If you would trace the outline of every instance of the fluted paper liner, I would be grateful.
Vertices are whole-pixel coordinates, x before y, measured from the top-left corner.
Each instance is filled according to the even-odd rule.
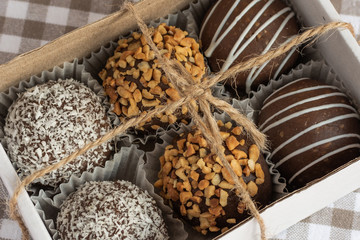
[[[37,76],[33,76],[28,80],[20,82],[17,86],[12,87],[8,89],[8,91],[0,93],[0,141],[6,150],[7,148],[7,144],[5,138],[4,127],[7,114],[10,107],[17,99],[19,95],[24,92],[28,89],[33,87],[37,85],[43,84],[51,80],[66,79],[73,79],[82,83],[93,91],[99,97],[102,104],[106,101],[105,93],[101,85],[94,79],[93,79],[89,73],[85,71],[85,67],[83,64],[79,64],[77,58],[72,62],[65,62],[62,67],[55,66],[52,70],[48,71],[44,71]],[[27,189],[34,193],[36,192],[36,189],[31,187],[32,188]],[[41,178],[39,182],[44,185],[46,185]],[[16,163],[13,163],[15,169],[17,169]]]
[[[145,172],[143,168],[144,162],[143,158],[144,152],[134,146],[130,147],[123,147],[120,152],[116,153],[113,160],[107,161],[104,168],[96,167],[93,173],[85,172],[80,177],[72,176],[69,182],[60,185],[60,193],[51,198],[48,192],[41,190],[38,196],[31,197],[38,212],[43,220],[50,233],[55,240],[59,239],[54,220],[55,220],[61,205],[67,197],[81,185],[89,181],[105,181],[126,180],[131,182],[149,193],[155,200],[159,208],[160,208],[167,227],[170,239],[182,240],[187,238],[187,234],[184,229],[183,224],[179,219],[175,219],[172,215],[172,210],[164,204],[162,198],[154,192],[154,188],[150,182],[145,178]]]
[[[190,4],[188,8],[183,11],[188,17],[189,18],[188,29],[195,33],[198,37],[199,36],[202,22],[206,14],[210,8],[216,1],[212,0],[197,0],[190,3]]]
[[[173,139],[180,135],[181,133],[192,130],[190,129],[194,124],[192,123],[188,125],[181,124],[181,126],[179,130],[172,129],[168,131],[163,135],[159,138],[164,142],[161,144],[157,143],[154,150],[145,154],[146,158],[146,162],[144,166],[144,169],[146,173],[146,176],[150,183],[154,184],[158,179],[158,174],[160,170],[160,163],[159,159],[164,153],[166,146],[173,145]],[[273,200],[276,200],[288,193],[287,192],[285,182],[283,178],[280,175],[278,171],[274,169],[274,164],[269,161],[270,152],[263,152],[265,160],[269,167],[269,171],[272,178],[273,186]],[[237,109],[241,112],[245,114],[249,119],[253,118],[254,111],[249,105],[249,100],[245,100],[241,101],[234,99],[233,100],[232,106]],[[193,229],[188,223],[184,223],[185,228],[189,235],[193,239],[212,239],[208,236],[204,236]],[[218,114],[220,113],[214,113],[215,119],[224,121],[224,122],[232,120],[226,113]],[[160,193],[160,189],[155,189],[155,193]]]

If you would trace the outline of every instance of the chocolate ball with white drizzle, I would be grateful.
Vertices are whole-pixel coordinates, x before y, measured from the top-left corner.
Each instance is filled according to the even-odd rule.
[[[299,29],[294,12],[280,0],[219,0],[208,12],[202,24],[200,35],[203,47],[205,57],[207,57],[210,67],[213,72],[224,72],[232,66],[238,63],[243,62],[253,57],[263,54],[285,42],[289,41],[291,36],[296,35]],[[226,83],[237,88],[243,93],[247,93],[251,90],[256,90],[258,85],[267,83],[271,78],[275,79],[283,73],[288,71],[296,62],[298,55],[295,47],[292,50],[258,67],[254,67],[249,71],[237,74],[236,81],[228,79]]]
[[[360,126],[359,115],[355,108],[351,105],[347,96],[334,86],[322,84],[318,81],[304,78],[291,82],[275,91],[265,100],[259,116],[259,127],[262,132],[268,135],[268,138],[271,144],[271,159],[283,177],[287,179],[288,183],[291,188],[298,188],[303,186],[315,179],[319,178],[360,155]]]

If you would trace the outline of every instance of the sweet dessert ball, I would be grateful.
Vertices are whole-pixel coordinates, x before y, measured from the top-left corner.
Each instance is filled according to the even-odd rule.
[[[292,82],[275,91],[265,100],[259,116],[259,125],[262,132],[268,135],[272,150],[271,159],[283,177],[285,177],[290,187],[295,188],[301,187],[313,180],[319,178],[360,155],[360,128],[359,115],[355,108],[351,105],[346,95],[340,91],[337,87],[323,84],[315,80],[304,78]]]
[[[124,121],[141,113],[145,114],[148,110],[167,103],[178,100],[180,98],[179,94],[168,80],[164,73],[158,64],[158,61],[146,41],[142,33],[134,32],[130,38],[118,40],[118,45],[113,56],[109,58],[104,69],[98,74],[103,81],[103,85],[113,107],[114,113],[119,117],[120,121]],[[199,51],[199,45],[193,38],[187,37],[187,32],[173,26],[168,26],[164,24],[160,24],[157,28],[153,29],[152,38],[160,51],[165,57],[179,61],[191,75],[195,83],[199,83],[205,72],[205,67],[203,55]],[[148,123],[138,126],[139,131],[153,133],[160,127],[166,128],[167,125],[183,120],[187,124],[186,117],[189,110],[184,106],[180,111],[158,115],[152,119],[148,119]]]
[[[52,81],[31,88],[22,93],[9,109],[4,128],[6,140],[11,161],[17,165],[20,177],[25,177],[35,171],[55,163],[68,156],[88,142],[96,140],[110,130],[110,123],[106,116],[106,112],[98,96],[90,89],[83,84],[73,79]],[[33,181],[45,186],[56,187],[63,182],[67,182],[72,174],[79,176],[85,171],[91,171],[97,166],[103,166],[106,160],[108,160],[112,151],[111,143],[109,142],[90,150],[73,161],[54,171],[45,175],[39,180]]]
[[[224,72],[232,66],[256,56],[263,54],[289,40],[291,36],[298,34],[299,29],[294,12],[280,0],[219,0],[208,12],[202,24],[200,36],[205,57],[207,57],[210,67],[213,72]],[[271,78],[275,79],[283,73],[289,71],[296,61],[299,54],[294,49],[289,52],[258,67],[254,67],[249,71],[238,74],[235,80],[228,80],[227,84],[237,88],[242,92],[248,92],[251,90],[256,90],[258,85],[267,83]]]
[[[154,199],[145,191],[130,182],[124,181],[118,181],[114,182],[108,181],[102,182],[87,182],[83,185],[75,192],[68,196],[61,206],[60,212],[57,218],[57,229],[62,240],[83,239],[137,239],[142,240],[165,239],[169,239],[165,223],[162,217],[160,209],[158,208]]]
[[[164,155],[160,157],[161,169],[158,175],[159,179],[154,183],[155,187],[161,188],[161,195],[169,205],[198,231],[204,234],[224,232],[244,219],[249,216],[244,202],[239,199],[234,189],[234,182],[229,173],[223,165],[218,156],[212,154],[207,142],[199,130],[194,129],[190,132],[182,133],[174,142],[174,144],[166,147]],[[265,206],[271,200],[272,190],[272,182],[267,165],[257,146],[252,143],[247,137],[247,133],[240,127],[228,122],[217,121],[224,141],[224,152],[235,173],[254,201],[258,203],[258,207]]]

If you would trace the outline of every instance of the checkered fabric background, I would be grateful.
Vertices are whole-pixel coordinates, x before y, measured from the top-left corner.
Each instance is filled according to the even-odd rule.
[[[323,209],[280,233],[274,238],[272,240],[360,240],[360,188]]]
[[[79,27],[95,21],[117,10],[122,0],[31,0],[0,0],[0,63],[4,63],[10,60],[19,54],[41,46],[54,39],[62,35]]]
[[[123,0],[0,0],[0,64],[8,61],[20,54],[41,46],[54,39],[68,32],[86,24],[93,22],[117,10]],[[272,240],[303,240],[307,239],[314,240],[351,240],[360,239],[360,189],[353,192],[279,234]],[[0,180],[0,239],[7,240],[14,240],[21,239],[21,232],[16,222],[9,219],[6,210],[6,202],[8,198],[7,194],[3,185]],[[360,31],[360,0],[331,0],[336,8],[340,13],[343,20],[352,23],[358,36]]]

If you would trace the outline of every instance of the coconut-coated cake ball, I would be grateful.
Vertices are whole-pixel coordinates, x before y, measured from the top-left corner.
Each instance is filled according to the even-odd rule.
[[[111,127],[104,108],[99,97],[90,89],[83,84],[72,79],[65,80],[51,81],[31,88],[22,93],[9,109],[4,128],[5,132],[5,136],[11,161],[16,164],[20,177],[25,177],[35,171],[60,161],[90,141],[95,141],[109,131]],[[80,176],[83,171],[91,171],[97,166],[104,166],[105,161],[109,159],[112,149],[110,142],[107,142],[98,147],[92,149],[60,168],[47,174],[34,182],[47,186],[56,187],[63,182],[68,181],[71,175]]]
[[[83,185],[75,192],[68,196],[62,205],[60,212],[57,218],[57,229],[62,240],[83,239],[121,239],[158,240],[169,239],[166,227],[160,211],[156,204],[155,200],[145,191],[130,182],[124,181],[105,181],[103,182],[88,182]]]

